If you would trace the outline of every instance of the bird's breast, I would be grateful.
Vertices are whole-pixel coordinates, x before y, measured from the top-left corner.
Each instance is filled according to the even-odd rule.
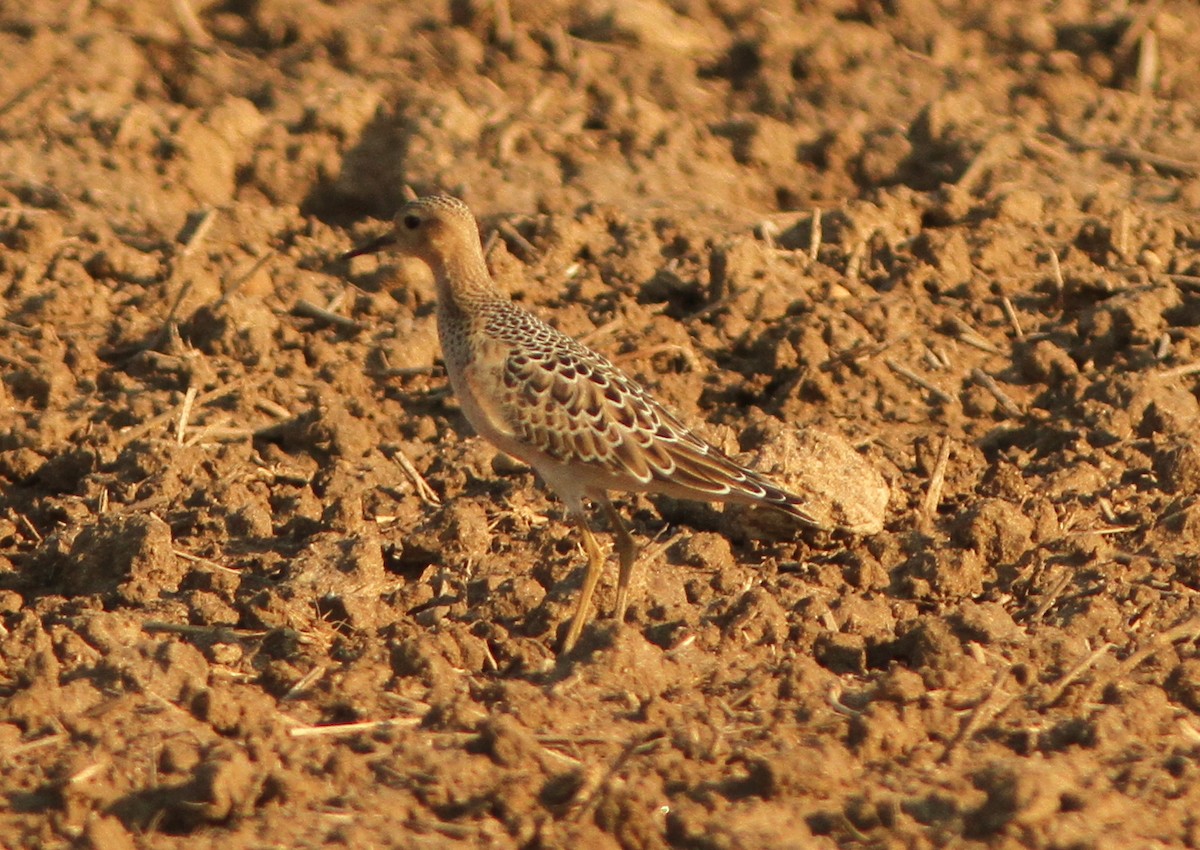
[[[487,335],[481,324],[473,321],[455,309],[443,310],[439,304],[438,325],[444,363],[451,386],[464,416],[479,435],[511,454],[524,458],[504,414],[504,389],[499,379],[509,346]]]

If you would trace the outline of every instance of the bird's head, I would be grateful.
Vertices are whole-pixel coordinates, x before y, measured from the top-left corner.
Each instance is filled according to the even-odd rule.
[[[431,195],[406,202],[394,216],[392,228],[380,236],[343,254],[342,259],[386,250],[417,258],[425,262],[436,272],[464,257],[483,257],[477,226],[469,208],[461,201],[448,195]]]

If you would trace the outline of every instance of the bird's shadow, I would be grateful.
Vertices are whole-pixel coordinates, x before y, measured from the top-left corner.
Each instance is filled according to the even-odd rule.
[[[409,151],[414,134],[413,128],[401,110],[380,108],[372,119],[365,124],[357,141],[345,154],[336,173],[320,175],[312,184],[300,205],[301,215],[313,217],[328,225],[344,228],[365,217],[388,220],[405,199],[405,188],[409,182]]]

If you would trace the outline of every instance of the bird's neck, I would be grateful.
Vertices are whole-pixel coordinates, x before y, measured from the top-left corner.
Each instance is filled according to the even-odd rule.
[[[462,256],[437,263],[433,269],[437,285],[439,303],[449,306],[452,305],[460,310],[469,311],[480,302],[501,299],[506,297],[495,284],[482,257],[483,256]]]

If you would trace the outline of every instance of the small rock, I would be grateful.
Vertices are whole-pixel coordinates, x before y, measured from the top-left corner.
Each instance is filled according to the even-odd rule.
[[[814,645],[814,654],[820,664],[834,673],[841,674],[850,673],[858,675],[866,671],[866,647],[864,638],[860,635],[841,633],[828,633],[819,637]]]
[[[785,428],[777,438],[766,443],[761,451],[757,468],[796,494],[807,498],[804,507],[824,529],[842,529],[859,534],[870,535],[882,531],[891,493],[886,478],[842,437],[811,429],[800,431]],[[776,524],[764,515],[754,519],[755,525]],[[730,506],[734,513],[747,510],[741,506]]]
[[[163,520],[151,515],[106,515],[94,524],[83,529],[73,542],[68,562],[63,568],[64,583],[69,591],[80,595],[117,592],[129,605],[155,601],[163,591],[174,592],[187,571],[186,566],[174,553],[170,527]]]
[[[953,533],[956,542],[979,552],[992,565],[1014,563],[1032,546],[1033,522],[1014,505],[1001,499],[986,499],[969,509],[955,525]]]

